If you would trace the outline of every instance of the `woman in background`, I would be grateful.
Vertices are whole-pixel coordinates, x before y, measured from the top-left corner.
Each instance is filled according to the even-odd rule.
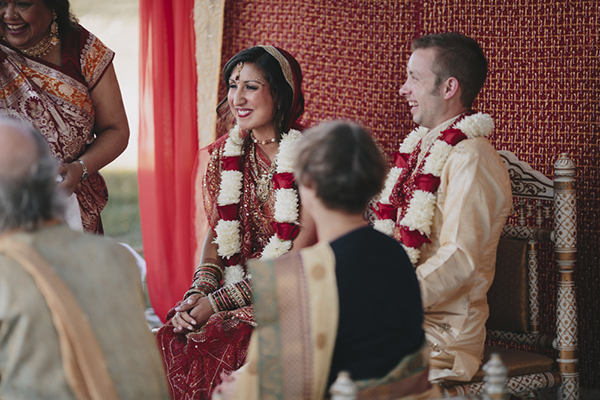
[[[86,232],[103,233],[100,213],[109,199],[106,185],[98,170],[112,161],[125,150],[129,136],[129,129],[117,79],[112,62],[114,53],[89,32],[79,25],[71,11],[69,0],[50,0],[0,1],[0,114],[12,116],[27,121],[37,128],[47,139],[51,152],[60,161],[59,172],[62,181],[59,186],[69,195],[75,193],[81,218],[81,225]]]
[[[255,324],[251,304],[251,282],[246,272],[245,261],[254,258],[269,259],[315,243],[316,237],[313,223],[301,209],[292,167],[293,151],[300,136],[298,121],[304,110],[304,100],[301,88],[302,75],[299,64],[287,51],[270,46],[257,46],[242,51],[229,60],[222,72],[229,93],[218,109],[229,108],[224,114],[232,114],[236,123],[230,132],[207,147],[209,161],[203,184],[204,204],[210,227],[203,249],[200,265],[195,273],[192,285],[180,305],[168,313],[169,322],[158,331],[157,340],[164,359],[171,394],[174,399],[209,399],[215,385],[221,382],[221,373],[237,370],[245,361],[250,336]]]

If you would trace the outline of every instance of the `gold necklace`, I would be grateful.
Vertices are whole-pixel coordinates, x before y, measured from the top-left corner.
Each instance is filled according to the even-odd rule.
[[[58,28],[58,24],[56,22],[56,17],[54,14],[54,20],[49,30],[42,40],[35,45],[31,47],[26,49],[20,50],[22,53],[31,57],[35,57],[37,58],[45,56],[50,50],[54,46],[59,42]]]
[[[261,174],[259,170],[258,163],[258,157],[256,145],[252,147],[253,149],[252,165],[256,176],[256,194],[258,199],[260,203],[264,203],[270,198],[271,192],[271,184],[274,173],[276,169],[276,161],[274,160],[268,170],[265,174]]]
[[[253,133],[251,133],[251,137],[254,143],[257,144],[264,145],[277,142],[276,141],[276,137],[266,140],[259,140],[254,137]]]

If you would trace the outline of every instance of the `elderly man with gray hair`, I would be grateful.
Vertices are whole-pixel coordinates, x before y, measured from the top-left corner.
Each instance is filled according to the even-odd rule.
[[[64,197],[56,189],[57,164],[50,154],[44,138],[34,129],[14,119],[0,119],[0,398],[55,399],[168,399],[161,362],[144,317],[144,300],[136,264],[130,253],[117,243],[102,237],[73,231],[65,225],[62,217]]]

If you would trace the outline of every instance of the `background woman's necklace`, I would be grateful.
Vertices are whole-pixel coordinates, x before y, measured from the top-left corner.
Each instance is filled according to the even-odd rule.
[[[268,200],[271,194],[271,190],[272,180],[274,173],[276,169],[276,159],[272,162],[266,173],[261,173],[259,166],[258,153],[256,144],[253,147],[253,157],[252,163],[253,167],[256,177],[256,185],[257,197],[260,203],[263,203]]]
[[[35,45],[27,49],[19,50],[24,54],[31,57],[42,57],[46,55],[50,50],[54,46],[59,43],[58,26],[56,20],[56,16],[54,13],[54,20],[49,30],[42,40]]]

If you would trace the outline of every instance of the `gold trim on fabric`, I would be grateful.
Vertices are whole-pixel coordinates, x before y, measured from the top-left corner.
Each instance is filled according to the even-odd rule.
[[[285,78],[292,90],[292,93],[295,94],[294,86],[295,88],[292,71],[290,65],[288,61],[275,47],[268,45],[261,45],[258,47],[261,47],[276,59],[279,63],[282,69]]]
[[[196,95],[197,111],[198,147],[202,148],[216,140],[216,126],[217,118],[216,109],[218,102],[218,91],[220,79],[225,0],[194,0],[194,26],[196,46],[195,51],[197,82],[197,91]],[[197,247],[194,257],[194,265],[199,264],[208,226],[201,198],[203,176],[207,160],[203,160],[199,157],[200,164],[196,172],[195,181],[195,195],[196,213],[194,222]]]
[[[264,261],[252,260],[248,262],[253,281],[255,316],[258,327],[253,333],[247,359],[247,367],[243,368],[235,389],[234,399],[250,400],[284,398],[304,398],[319,399],[324,397],[337,330],[339,311],[337,286],[335,274],[335,257],[329,243],[321,242],[314,246],[304,249],[299,253],[289,253],[275,260]]]
[[[194,21],[196,48],[197,98],[198,133],[199,149],[213,142],[216,137],[216,122],[217,118],[216,109],[218,102],[218,93],[221,69],[221,57],[224,20],[225,0],[194,0]]]

